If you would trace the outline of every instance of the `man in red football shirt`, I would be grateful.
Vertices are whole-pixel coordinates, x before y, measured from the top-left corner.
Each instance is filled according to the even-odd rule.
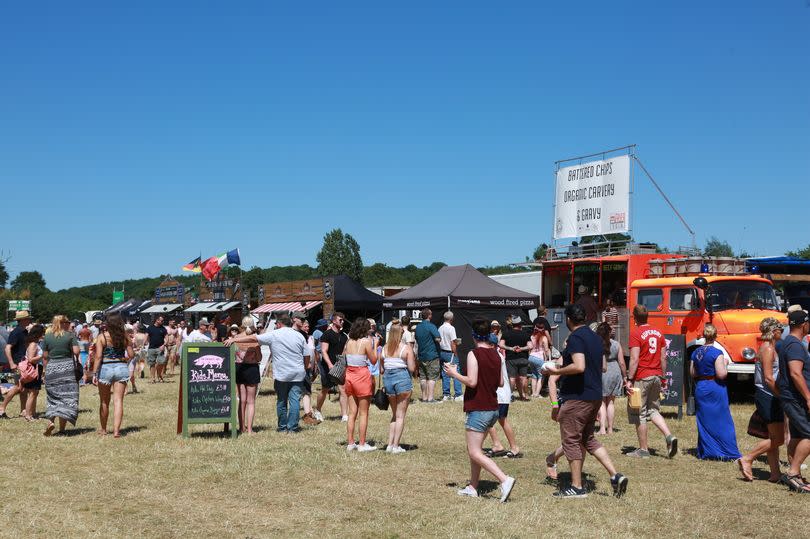
[[[668,457],[673,458],[677,452],[677,439],[671,433],[659,410],[661,384],[666,367],[666,358],[663,352],[666,343],[660,331],[648,324],[648,310],[641,304],[634,306],[633,315],[636,327],[631,331],[629,339],[630,355],[630,364],[627,371],[626,387],[629,393],[633,389],[641,392],[641,404],[638,410],[630,409],[628,397],[628,418],[630,423],[636,426],[639,443],[639,448],[627,455],[632,457],[646,458],[650,456],[648,445],[648,434],[647,423],[651,422],[665,435]]]

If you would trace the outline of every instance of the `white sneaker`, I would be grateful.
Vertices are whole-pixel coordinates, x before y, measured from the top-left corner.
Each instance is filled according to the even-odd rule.
[[[463,395],[458,395],[452,400],[459,402],[464,400]]]
[[[444,396],[442,399],[443,402],[450,401],[452,400],[452,397],[448,396]]]
[[[376,446],[371,446],[367,443],[365,443],[365,444],[357,446],[357,451],[360,452],[369,452],[374,451],[378,449]]]
[[[389,445],[387,445],[385,451],[385,452],[390,453],[392,452],[393,448],[393,446]]]
[[[406,450],[399,446],[395,446],[391,451],[392,454],[399,454],[404,453],[407,451]]]
[[[478,494],[476,490],[471,485],[467,485],[464,489],[457,490],[457,494],[460,496],[474,497],[478,497]]]
[[[347,445],[346,450],[349,451],[358,450],[358,446],[356,443],[352,443]]]
[[[508,499],[511,492],[516,481],[514,477],[509,477],[500,485],[501,491],[500,503],[505,503]]]
[[[321,422],[324,420],[324,419],[320,411],[316,410],[313,410],[313,417],[317,420]]]
[[[349,416],[345,415],[341,417],[341,421],[344,422],[348,422],[348,417]]]

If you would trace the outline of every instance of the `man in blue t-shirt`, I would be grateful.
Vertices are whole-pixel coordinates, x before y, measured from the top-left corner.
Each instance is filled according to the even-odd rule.
[[[600,462],[609,473],[614,495],[619,498],[625,493],[628,481],[624,475],[617,472],[605,448],[594,438],[594,425],[602,400],[602,387],[603,341],[586,325],[587,313],[582,305],[573,304],[566,307],[566,323],[571,332],[564,350],[562,367],[544,367],[545,374],[562,376],[559,395],[561,404],[557,417],[559,423],[563,451],[571,468],[571,485],[553,494],[557,498],[583,498],[588,495],[582,484],[583,448]]]
[[[790,489],[799,492],[810,493],[810,485],[803,481],[801,475],[801,466],[810,453],[810,356],[803,340],[810,330],[810,318],[804,309],[788,313],[790,332],[783,340],[778,350],[779,356],[779,374],[777,378],[783,410],[789,421],[790,440],[788,453],[793,455],[788,473],[785,479]]]
[[[428,307],[421,310],[422,322],[415,327],[415,338],[418,349],[417,359],[421,393],[421,402],[434,402],[434,392],[436,381],[440,378],[441,370],[439,363],[439,353],[437,345],[441,339],[438,329],[431,321],[432,312]]]

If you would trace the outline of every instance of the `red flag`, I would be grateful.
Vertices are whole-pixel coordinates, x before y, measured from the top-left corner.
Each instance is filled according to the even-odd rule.
[[[219,258],[217,256],[213,256],[206,260],[202,265],[202,273],[205,278],[209,281],[213,279],[221,269],[221,266],[219,262]]]

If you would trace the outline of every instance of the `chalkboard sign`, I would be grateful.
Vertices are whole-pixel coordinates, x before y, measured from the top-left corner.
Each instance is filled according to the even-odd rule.
[[[182,384],[181,393],[182,433],[188,437],[188,424],[215,423],[223,423],[230,425],[231,435],[236,437],[237,412],[236,408],[234,351],[230,347],[226,347],[219,343],[185,343],[182,348]]]
[[[661,405],[668,406],[677,406],[679,420],[682,416],[682,407],[684,399],[685,355],[686,344],[684,335],[676,334],[678,335],[664,334],[666,345],[664,351],[667,367],[664,374],[667,380],[667,391],[662,393]]]

